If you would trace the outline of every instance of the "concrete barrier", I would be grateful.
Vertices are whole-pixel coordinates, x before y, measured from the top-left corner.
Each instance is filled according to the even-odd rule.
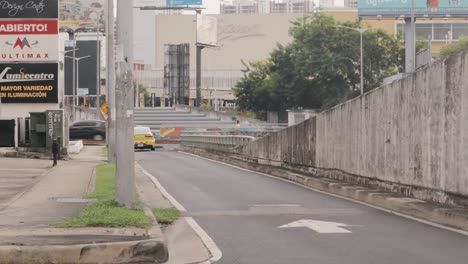
[[[84,146],[82,140],[77,140],[79,141],[69,141],[68,152],[70,154],[76,154],[80,153]]]

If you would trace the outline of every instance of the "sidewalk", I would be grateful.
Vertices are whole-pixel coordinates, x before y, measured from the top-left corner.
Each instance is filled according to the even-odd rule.
[[[28,190],[8,203],[4,208],[0,208],[0,263],[127,263],[132,262],[145,263],[163,263],[167,257],[167,247],[161,232],[157,224],[149,230],[130,228],[90,228],[62,229],[50,227],[55,223],[80,213],[85,207],[89,201],[81,198],[92,190],[95,181],[94,172],[96,165],[106,160],[101,154],[102,147],[92,146],[86,146],[80,154],[71,156],[71,161],[60,161],[57,167],[49,167],[44,175]],[[28,163],[28,159],[23,159],[23,163]],[[18,159],[14,159],[17,165]]]

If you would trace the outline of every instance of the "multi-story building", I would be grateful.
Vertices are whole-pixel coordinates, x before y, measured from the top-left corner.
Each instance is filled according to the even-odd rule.
[[[330,8],[334,7],[334,0],[320,0],[319,3],[319,7],[322,8]]]
[[[255,13],[303,13],[312,12],[314,8],[314,0],[238,0],[226,1],[221,1],[220,14],[232,14]],[[334,0],[327,0],[330,1]]]
[[[344,6],[350,8],[357,8],[358,6],[358,0],[344,0]]]

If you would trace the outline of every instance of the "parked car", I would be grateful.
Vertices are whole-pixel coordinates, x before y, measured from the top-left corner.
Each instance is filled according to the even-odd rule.
[[[138,126],[134,128],[134,145],[135,149],[148,149],[155,150],[156,145],[155,138],[149,127],[139,126]]]
[[[87,120],[85,121],[79,121],[72,124],[69,128],[69,138],[72,140],[79,139],[83,139],[104,140],[106,137],[106,124],[104,121],[92,120]]]

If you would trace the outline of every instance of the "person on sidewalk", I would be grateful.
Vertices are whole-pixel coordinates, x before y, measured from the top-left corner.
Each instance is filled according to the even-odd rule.
[[[57,166],[57,162],[59,150],[59,146],[57,140],[58,139],[54,139],[52,145],[53,161],[53,167]]]

